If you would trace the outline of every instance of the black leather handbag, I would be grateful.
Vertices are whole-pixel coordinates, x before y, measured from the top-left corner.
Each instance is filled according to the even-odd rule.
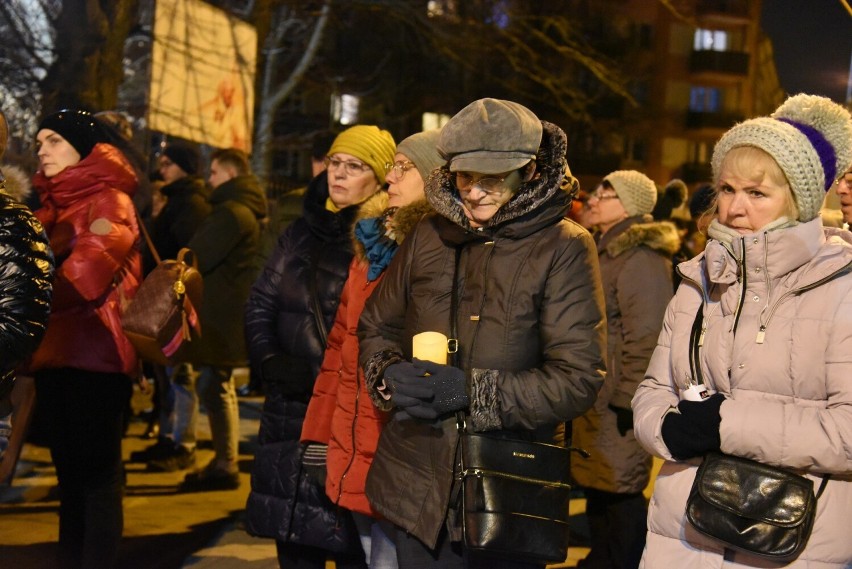
[[[806,545],[814,523],[817,500],[824,490],[828,477],[824,477],[817,496],[814,496],[812,480],[788,471],[743,458],[714,452],[706,455],[697,472],[687,503],[686,515],[689,522],[699,532],[723,542],[731,548],[779,561],[790,560],[799,555]]]
[[[461,471],[456,475],[461,485],[461,518],[466,548],[501,556],[546,563],[564,562],[567,556],[569,503],[571,487],[568,482],[570,467],[569,460],[571,449],[553,445],[465,432],[461,431]]]
[[[689,523],[700,533],[720,541],[730,548],[777,561],[788,561],[798,556],[805,547],[813,527],[817,500],[825,489],[829,475],[824,476],[816,497],[813,492],[813,482],[808,478],[786,470],[748,459],[711,451],[704,458],[697,472],[687,501],[686,516]],[[691,332],[690,343],[690,366],[693,379],[699,384],[704,384],[698,356],[703,317],[703,306],[699,306]]]

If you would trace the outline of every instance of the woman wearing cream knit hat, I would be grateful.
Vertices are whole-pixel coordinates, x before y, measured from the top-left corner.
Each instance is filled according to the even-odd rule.
[[[802,552],[771,566],[836,568],[852,566],[852,549],[847,520],[852,494],[852,452],[846,441],[852,440],[852,274],[852,236],[847,231],[823,227],[818,213],[826,191],[852,161],[852,120],[846,110],[823,97],[799,95],[790,98],[770,116],[748,120],[731,128],[717,143],[712,160],[717,212],[709,229],[706,251],[678,267],[684,278],[668,308],[663,328],[644,380],[632,402],[636,438],[648,451],[664,459],[649,510],[644,567],[767,567],[767,560],[700,533],[686,521],[685,509],[700,458],[707,452],[718,451],[804,474],[819,491],[813,530]],[[710,396],[693,399],[699,374]],[[697,335],[696,350],[690,350],[690,335]],[[742,500],[760,499],[757,492]]]
[[[246,337],[252,367],[260,373],[266,396],[252,478],[252,487],[247,504],[246,529],[252,535],[275,538],[281,567],[325,567],[326,557],[333,558],[338,568],[365,567],[364,556],[350,515],[327,500],[325,489],[302,468],[303,450],[299,440],[305,414],[353,255],[350,233],[361,207],[370,208],[374,201],[384,202],[385,164],[393,161],[396,144],[389,132],[368,124],[351,127],[336,137],[327,155],[327,170],[312,180],[306,192],[303,215],[285,229],[259,278],[255,283],[246,306]]]

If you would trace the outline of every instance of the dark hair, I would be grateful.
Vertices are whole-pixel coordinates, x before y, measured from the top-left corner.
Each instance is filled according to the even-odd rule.
[[[218,149],[211,154],[211,163],[214,159],[223,165],[229,165],[235,169],[239,175],[249,175],[251,172],[248,156],[244,151],[234,148],[228,148],[224,149]]]
[[[336,133],[325,131],[317,134],[313,137],[312,141],[311,158],[318,161],[323,159],[327,154],[336,137]]]

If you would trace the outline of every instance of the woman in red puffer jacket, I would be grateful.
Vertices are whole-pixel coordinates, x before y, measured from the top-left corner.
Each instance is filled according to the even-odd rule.
[[[121,449],[123,414],[131,393],[131,376],[137,368],[136,354],[120,328],[120,305],[134,296],[142,275],[138,246],[139,231],[131,198],[137,187],[137,174],[122,152],[108,141],[108,130],[87,112],[67,110],[47,116],[38,128],[37,143],[40,168],[33,181],[43,207],[34,212],[45,228],[57,263],[50,318],[45,336],[29,366],[35,377],[40,411],[46,419],[48,440],[60,488],[59,560],[61,566],[110,568],[114,565],[123,526],[122,500],[123,476]]]

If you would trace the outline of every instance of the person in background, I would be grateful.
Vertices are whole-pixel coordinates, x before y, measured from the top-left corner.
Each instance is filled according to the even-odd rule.
[[[205,181],[200,175],[200,158],[197,149],[188,143],[175,141],[168,144],[159,157],[159,173],[164,184],[160,189],[167,201],[157,216],[151,220],[149,234],[161,260],[176,259],[180,249],[187,247],[191,239],[211,210]],[[159,400],[159,436],[156,443],[142,450],[131,453],[130,460],[134,462],[146,462],[148,471],[167,472],[192,468],[196,461],[196,443],[193,410],[197,402],[194,388],[195,380],[194,372],[188,363],[168,368],[154,363],[152,367],[156,383],[156,395]],[[156,265],[153,254],[145,247],[145,273],[150,272]]]
[[[852,451],[846,441],[852,440],[852,274],[852,237],[846,230],[823,227],[818,214],[828,188],[852,164],[852,118],[847,110],[823,97],[801,94],[787,99],[771,116],[751,119],[734,126],[716,143],[712,163],[717,211],[709,226],[706,251],[679,267],[685,277],[670,304],[648,371],[632,402],[636,438],[647,450],[665,461],[657,478],[649,510],[647,542],[642,566],[649,568],[676,566],[680,568],[781,566],[753,555],[728,549],[721,542],[698,533],[686,520],[685,508],[701,457],[712,450],[795,471],[810,478],[817,490],[828,473],[832,475],[817,503],[813,531],[802,553],[785,568],[839,568],[852,566],[852,548],[847,520],[852,496]],[[681,393],[694,381],[690,360],[699,366],[710,397],[694,402]],[[703,318],[697,355],[692,352],[690,338],[700,310]]]
[[[40,412],[47,418],[49,446],[56,469],[60,495],[59,518],[59,545],[57,567],[108,568],[114,565],[123,528],[122,500],[124,481],[121,447],[124,414],[131,391],[131,379],[138,371],[137,355],[120,327],[120,311],[123,300],[134,296],[142,276],[138,244],[140,235],[132,198],[138,182],[133,166],[115,146],[105,143],[103,127],[90,113],[68,109],[44,117],[36,135],[39,164],[33,183],[41,198],[42,207],[35,212],[46,231],[57,263],[50,318],[45,337],[27,366],[34,375]]]
[[[370,402],[358,360],[357,324],[365,302],[380,281],[399,245],[422,217],[432,210],[425,198],[424,183],[433,169],[444,163],[436,148],[440,130],[431,130],[412,135],[399,144],[393,162],[386,165],[388,189],[386,207],[378,199],[367,202],[374,209],[360,208],[353,238],[353,246],[355,251],[319,375],[316,380],[302,430],[302,442],[307,444],[304,463],[306,468],[316,469],[330,499],[353,513],[368,564],[371,569],[395,569],[397,564],[391,525],[376,519],[377,515],[370,506],[365,493],[366,478],[382,427],[387,419],[387,414],[376,409]]]
[[[424,193],[436,212],[423,219],[407,236],[381,282],[368,299],[359,322],[360,361],[370,397],[379,409],[392,412],[392,419],[384,427],[367,480],[366,491],[371,507],[397,527],[397,556],[401,569],[433,567],[544,567],[535,563],[499,558],[464,549],[456,516],[451,514],[458,431],[455,412],[464,411],[469,426],[476,432],[493,431],[497,436],[557,443],[564,435],[564,424],[591,408],[604,379],[605,312],[594,244],[588,231],[565,218],[578,185],[566,164],[566,134],[557,126],[539,119],[532,111],[514,102],[488,98],[471,102],[443,126],[438,147],[447,164],[429,175]],[[423,331],[441,332],[449,337],[453,288],[457,289],[458,362],[461,367],[422,361],[412,356],[412,336]]]
[[[847,230],[852,222],[852,168],[849,168],[839,176],[836,182],[836,191],[841,203],[841,211],[843,219],[844,228]]]
[[[280,567],[325,567],[327,556],[332,555],[338,569],[366,567],[356,531],[349,535],[344,530],[353,526],[349,513],[332,505],[321,486],[302,469],[303,449],[299,439],[307,407],[322,360],[352,257],[351,232],[359,207],[370,207],[368,201],[385,199],[380,193],[385,181],[385,164],[394,161],[395,143],[390,133],[371,125],[357,125],[338,134],[328,152],[327,170],[312,180],[305,195],[303,215],[286,228],[253,288],[246,306],[246,339],[252,366],[261,373],[265,396],[257,451],[252,472],[252,487],[246,506],[246,529],[252,535],[275,538]]]
[[[571,469],[574,480],[583,487],[591,539],[591,551],[577,566],[590,569],[635,569],[639,564],[645,540],[647,507],[642,491],[648,483],[651,469],[651,457],[635,440],[633,432],[633,416],[630,406],[636,388],[642,380],[659,334],[666,306],[672,295],[672,255],[679,249],[680,241],[676,228],[671,222],[654,222],[651,215],[658,197],[655,183],[639,171],[623,170],[606,175],[589,198],[590,222],[599,229],[596,238],[607,313],[607,372],[603,387],[593,407],[573,423],[573,444],[590,452],[590,459],[572,461]]]
[[[0,314],[0,461],[7,448],[12,427],[12,408],[10,396],[14,385],[16,368],[30,356],[39,344],[46,330],[51,303],[52,284],[54,276],[54,259],[42,226],[29,210],[9,193],[4,172],[0,171],[0,282],[0,303],[4,307]],[[8,138],[8,128],[5,116],[0,110],[0,161],[5,154]]]
[[[237,401],[232,373],[234,367],[245,365],[247,358],[243,328],[243,311],[255,274],[250,266],[260,244],[261,220],[267,216],[266,197],[260,182],[251,172],[248,157],[243,151],[231,148],[214,151],[211,157],[209,182],[212,188],[209,198],[211,211],[187,246],[197,255],[198,268],[204,279],[203,303],[198,312],[203,334],[191,347],[191,360],[199,374],[189,424],[193,430],[197,421],[198,399],[203,403],[209,419],[215,457],[204,469],[187,475],[181,487],[182,491],[196,491],[233,489],[239,486],[238,464],[239,421]]]

